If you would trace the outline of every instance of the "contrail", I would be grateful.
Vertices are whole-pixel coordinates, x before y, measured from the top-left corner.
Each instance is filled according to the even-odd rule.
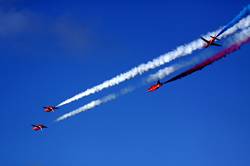
[[[89,103],[75,110],[65,114],[56,119],[57,122],[67,119],[78,114],[94,108],[110,101],[114,100],[118,97],[122,95],[124,95],[133,91],[134,89],[134,87],[128,87],[123,89],[118,93],[113,93],[106,96],[100,99],[99,99],[92,101]]]
[[[98,92],[109,87],[111,87],[119,84],[123,82],[131,79],[148,71],[165,64],[177,58],[187,55],[191,54],[194,51],[200,49],[204,47],[204,43],[201,39],[197,39],[188,44],[182,45],[178,47],[174,50],[167,53],[159,57],[147,62],[135,67],[128,71],[120,74],[116,76],[109,80],[105,81],[102,83],[74,96],[60,103],[60,104],[56,106],[59,107],[77,100],[81,98],[85,97]],[[235,25],[227,31],[226,32],[222,37],[223,38],[224,38],[232,34],[249,26],[250,26],[250,16],[248,16]],[[211,34],[218,33],[218,30],[213,32],[209,33],[204,37],[207,37],[211,35]]]
[[[165,82],[163,83],[165,84],[169,82],[174,81],[190,74],[201,69],[231,53],[238,50],[242,45],[248,43],[250,40],[250,28],[244,30],[233,37],[237,42],[233,44],[227,48],[223,50],[211,57],[207,59],[203,62],[180,74]],[[122,89],[119,93],[113,93],[104,97],[100,99],[95,100],[71,112],[65,114],[56,119],[56,122],[58,122],[69,118],[78,114],[94,108],[103,104],[109,102],[118,98],[119,96],[124,95],[131,92],[135,90],[135,87],[130,87]],[[155,81],[155,80],[163,78],[181,68],[194,63],[198,61],[200,59],[198,58],[194,58],[189,62],[173,65],[160,70],[156,73],[152,75],[151,75],[147,78],[147,82]]]

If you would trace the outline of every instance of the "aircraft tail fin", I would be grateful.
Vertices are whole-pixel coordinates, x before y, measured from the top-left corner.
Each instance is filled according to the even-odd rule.
[[[218,36],[210,36],[211,38],[215,38],[216,40],[220,40],[220,39],[216,37]]]
[[[163,85],[164,83],[159,80],[158,79],[157,84]]]

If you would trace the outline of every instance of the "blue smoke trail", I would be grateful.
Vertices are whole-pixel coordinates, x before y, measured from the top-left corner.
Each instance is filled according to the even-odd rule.
[[[250,14],[250,4],[246,6],[235,18],[231,21],[220,31],[216,37],[217,37],[223,33],[228,29],[237,23],[243,18]]]

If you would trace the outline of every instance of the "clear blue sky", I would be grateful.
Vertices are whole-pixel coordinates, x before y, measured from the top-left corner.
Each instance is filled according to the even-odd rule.
[[[188,77],[170,84],[151,94],[145,92],[148,87],[143,87],[128,95],[89,111],[59,123],[52,123],[57,117],[104,95],[114,92],[127,85],[137,84],[143,76],[97,94],[68,105],[53,113],[43,113],[42,106],[50,104],[56,104],[73,95],[129,69],[134,66],[152,59],[181,45],[197,38],[202,34],[214,30],[230,21],[248,3],[244,0],[177,0],[165,2],[161,1],[95,1],[85,2],[76,0],[64,1],[49,0],[51,1],[0,0],[0,44],[1,100],[0,123],[1,128],[0,143],[0,165],[11,166],[115,166],[141,165],[146,166],[212,166],[248,166],[250,162],[250,86],[250,68],[249,45],[244,46],[241,50],[199,72]],[[30,124],[43,123],[49,126],[47,130],[40,132],[32,132]],[[210,48],[203,53],[218,51],[218,48]]]

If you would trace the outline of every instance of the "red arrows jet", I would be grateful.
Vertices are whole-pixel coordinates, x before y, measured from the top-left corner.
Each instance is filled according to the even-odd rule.
[[[208,40],[202,37],[201,38],[205,43],[206,41],[206,45],[205,48],[206,48],[212,45],[215,46],[222,46],[219,44],[215,43],[216,40],[220,40],[215,36],[210,36],[211,38],[212,39]]]
[[[163,84],[164,83],[162,83],[158,80],[156,84],[152,86],[146,91],[151,92],[152,92],[160,88]]]
[[[43,107],[45,112],[51,112],[52,111],[53,113],[55,109],[58,109],[58,107],[52,106],[45,106],[47,107]]]
[[[42,130],[44,128],[48,128],[48,127],[42,124],[38,124],[36,125],[32,125],[32,130],[37,131]]]

